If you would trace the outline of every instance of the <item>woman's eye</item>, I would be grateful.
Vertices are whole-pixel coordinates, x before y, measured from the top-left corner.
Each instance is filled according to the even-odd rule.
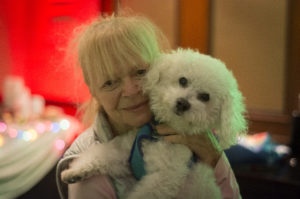
[[[110,86],[114,83],[110,80],[108,81],[107,81],[102,85],[105,87]]]
[[[112,90],[117,87],[118,83],[117,79],[116,81],[109,80],[107,81],[103,84],[101,88],[105,90]]]
[[[140,69],[136,71],[136,75],[138,76],[142,76],[146,74],[147,70],[145,69]]]

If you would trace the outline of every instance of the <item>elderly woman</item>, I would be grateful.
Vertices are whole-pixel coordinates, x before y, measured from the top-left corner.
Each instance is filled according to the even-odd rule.
[[[168,43],[160,30],[156,27],[146,18],[139,16],[112,16],[107,18],[97,19],[87,26],[78,38],[78,53],[79,63],[83,73],[85,82],[90,91],[92,98],[87,109],[86,114],[95,115],[94,122],[87,130],[80,135],[66,152],[58,164],[57,169],[57,183],[61,198],[87,198],[91,199],[95,198],[122,198],[125,184],[119,179],[115,179],[110,176],[102,175],[93,176],[83,181],[76,183],[67,185],[60,181],[60,173],[69,166],[68,165],[73,159],[77,157],[91,145],[96,142],[104,143],[135,128],[138,128],[151,120],[152,116],[149,106],[147,96],[144,95],[141,89],[141,79],[145,75],[150,64],[163,52],[168,50]],[[240,198],[239,188],[233,173],[224,153],[213,135],[209,134],[205,134],[194,136],[182,136],[167,126],[159,125],[157,128],[158,133],[162,135],[169,135],[164,139],[172,143],[183,144],[187,146],[203,161],[212,167],[214,170],[216,181],[221,190],[223,198]]]

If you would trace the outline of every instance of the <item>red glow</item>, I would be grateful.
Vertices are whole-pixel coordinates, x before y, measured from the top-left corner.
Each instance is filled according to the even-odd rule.
[[[88,88],[84,85],[82,75],[75,74],[73,66],[64,61],[64,53],[62,49],[65,47],[74,27],[99,14],[101,10],[101,0],[62,0],[58,1],[54,0],[1,0],[0,11],[0,15],[2,23],[7,31],[7,38],[9,49],[10,74],[24,77],[26,86],[28,86],[33,94],[42,94],[47,100],[65,102],[80,102],[85,101],[89,96]],[[112,5],[113,0],[108,0],[108,4]],[[108,8],[112,8],[106,4]]]

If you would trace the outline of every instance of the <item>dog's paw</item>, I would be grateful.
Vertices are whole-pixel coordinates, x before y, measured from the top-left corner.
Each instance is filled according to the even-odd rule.
[[[69,170],[64,170],[61,174],[61,180],[66,183],[70,184],[78,182],[83,180],[87,178],[88,177],[90,176],[83,173],[77,171],[73,169],[67,169]]]

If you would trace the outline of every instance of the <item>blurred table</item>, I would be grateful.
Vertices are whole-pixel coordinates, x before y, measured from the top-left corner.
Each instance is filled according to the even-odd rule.
[[[253,198],[258,199],[268,199],[266,198],[279,199],[287,198],[292,199],[300,199],[300,169],[299,165],[294,167],[290,166],[288,159],[274,165],[245,165],[233,166],[234,171],[241,190],[242,197],[245,199],[249,199]]]
[[[241,194],[244,199],[269,199],[267,198],[276,199],[284,199],[282,198],[296,199],[300,199],[300,174],[299,159],[293,158],[288,154],[284,156],[280,157],[272,150],[267,151],[263,150],[256,152],[249,150],[241,145],[237,145],[226,151],[225,152],[230,162],[240,187]]]
[[[246,136],[241,139],[238,144],[225,151],[239,184],[241,193],[244,199],[263,199],[267,198],[278,199],[286,198],[293,199],[300,198],[300,166],[299,158],[294,157],[289,146],[275,143],[270,134],[266,132]]]
[[[29,190],[33,187],[53,169],[67,146],[78,133],[81,128],[81,123],[71,116],[61,115],[60,117],[53,119],[40,119],[24,123],[11,123],[7,124],[0,120],[0,199],[16,198]]]

